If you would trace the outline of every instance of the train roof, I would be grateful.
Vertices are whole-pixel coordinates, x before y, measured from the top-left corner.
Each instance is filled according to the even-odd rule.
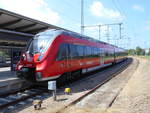
[[[62,30],[56,30],[61,34],[62,34],[75,37],[81,39],[83,39],[91,41],[100,43],[111,46],[115,47],[119,49],[123,49],[123,48],[118,47],[114,45],[101,41],[88,36],[82,35],[78,33],[70,31]]]
[[[78,33],[72,31],[64,30],[53,29],[50,29],[45,31],[46,32],[53,32],[51,31],[55,32],[55,35],[58,35],[63,34],[67,36],[71,36],[76,38],[83,39],[95,42],[102,43],[102,44],[111,46],[115,47],[119,49],[124,49],[119,47],[118,47],[114,45],[101,41],[98,40],[90,37],[88,36],[82,35]]]

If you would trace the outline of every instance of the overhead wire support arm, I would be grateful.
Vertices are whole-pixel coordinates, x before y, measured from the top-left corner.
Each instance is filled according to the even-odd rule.
[[[109,26],[115,25],[119,25],[119,36],[120,34],[119,38],[120,36],[120,40],[122,36],[121,35],[122,32],[120,31],[122,30],[121,27],[121,25],[124,23],[112,23],[110,24],[103,24],[95,25],[91,25],[83,26],[81,23],[81,35],[83,33],[82,28],[85,29],[83,28],[92,27],[98,27],[99,37],[99,41],[101,37],[101,27],[103,26],[107,26],[108,33],[109,31]],[[109,36],[106,37],[108,37],[107,39],[109,42]]]
[[[83,26],[84,28],[88,27],[92,27],[105,26],[116,25],[120,25],[120,26],[124,23],[113,23],[111,24],[105,24],[95,25],[91,25]]]

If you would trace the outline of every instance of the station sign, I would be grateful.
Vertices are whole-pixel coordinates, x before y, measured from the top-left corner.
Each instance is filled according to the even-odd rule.
[[[48,90],[56,90],[56,81],[48,81]]]

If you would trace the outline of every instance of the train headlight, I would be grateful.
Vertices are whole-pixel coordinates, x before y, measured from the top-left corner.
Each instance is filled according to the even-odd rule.
[[[26,60],[26,55],[24,54],[22,54],[21,58],[22,62],[24,60]]]
[[[36,72],[36,79],[41,79],[42,77],[42,73],[40,72]]]
[[[16,70],[20,70],[23,66],[24,65],[18,65],[17,67],[16,65]]]

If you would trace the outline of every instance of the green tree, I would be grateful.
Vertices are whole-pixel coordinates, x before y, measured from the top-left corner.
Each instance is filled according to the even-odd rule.
[[[138,55],[142,55],[143,53],[143,49],[141,47],[137,46],[136,49],[136,54]]]
[[[137,52],[133,49],[130,49],[126,52],[128,52],[128,55],[135,55],[136,53]]]

